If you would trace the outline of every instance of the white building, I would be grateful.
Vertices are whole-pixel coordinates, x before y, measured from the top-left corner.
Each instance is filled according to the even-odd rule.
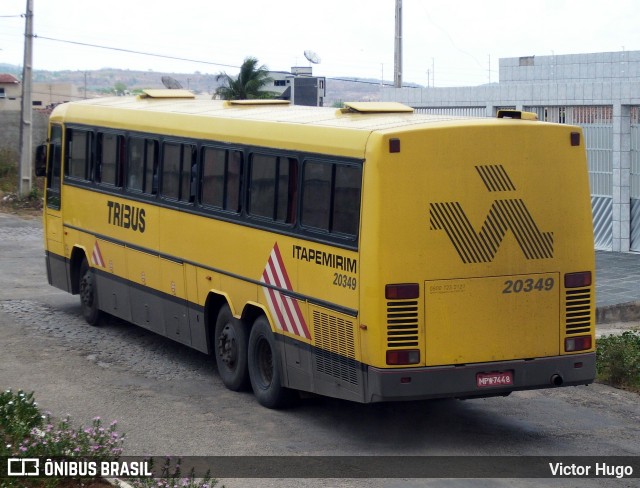
[[[326,93],[326,77],[321,77],[313,76],[312,71],[312,67],[292,67],[290,73],[284,72],[270,72],[269,74],[273,79],[273,86],[268,89],[280,94],[280,98],[292,101],[290,102],[297,105],[316,106],[323,106]]]

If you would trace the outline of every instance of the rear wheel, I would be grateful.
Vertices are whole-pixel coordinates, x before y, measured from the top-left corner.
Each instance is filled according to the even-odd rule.
[[[87,259],[84,259],[80,268],[80,274],[79,293],[83,317],[89,324],[94,326],[99,325],[102,317],[102,313],[99,307],[97,289],[94,270],[88,266]]]
[[[249,383],[249,376],[247,362],[247,349],[248,335],[245,324],[241,321],[233,317],[228,305],[224,305],[221,309],[216,320],[215,333],[215,355],[217,367],[221,378],[225,386],[230,390],[237,391],[248,389]]]
[[[289,406],[294,400],[296,395],[294,391],[282,386],[282,371],[274,337],[266,317],[261,316],[254,322],[249,339],[249,372],[252,388],[255,396],[260,404],[268,408],[281,408]]]

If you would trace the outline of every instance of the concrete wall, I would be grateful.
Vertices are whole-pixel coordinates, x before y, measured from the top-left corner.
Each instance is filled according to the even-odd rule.
[[[7,148],[19,153],[20,138],[20,111],[0,111],[0,148]],[[45,142],[47,135],[48,114],[38,111],[33,111],[32,119],[33,129],[33,145],[34,147]]]
[[[565,55],[533,56],[514,58],[504,58],[499,60],[499,77],[500,83],[522,83],[553,82],[558,81],[580,83],[589,82],[594,80],[611,81],[631,81],[640,77],[640,51],[623,51],[617,52]]]

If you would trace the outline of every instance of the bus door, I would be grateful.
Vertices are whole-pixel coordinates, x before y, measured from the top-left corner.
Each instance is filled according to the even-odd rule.
[[[49,284],[64,290],[71,291],[66,262],[66,255],[63,236],[62,209],[62,127],[58,125],[52,125],[48,147],[48,156],[46,178],[46,205],[44,213],[44,229],[47,254],[47,271]]]

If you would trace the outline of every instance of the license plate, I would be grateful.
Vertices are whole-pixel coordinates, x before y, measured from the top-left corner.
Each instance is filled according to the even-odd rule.
[[[482,388],[492,387],[496,387],[513,386],[513,371],[505,371],[503,372],[481,373],[476,374],[476,379],[477,387]]]

